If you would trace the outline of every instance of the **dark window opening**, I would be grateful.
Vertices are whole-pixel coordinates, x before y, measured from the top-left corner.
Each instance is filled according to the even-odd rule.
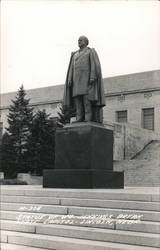
[[[146,108],[148,109],[143,109],[142,112],[142,127],[146,129],[153,130],[154,130],[154,108]]]
[[[127,121],[127,111],[126,110],[124,111],[119,111],[115,112],[117,113],[117,122],[122,123],[126,123]]]

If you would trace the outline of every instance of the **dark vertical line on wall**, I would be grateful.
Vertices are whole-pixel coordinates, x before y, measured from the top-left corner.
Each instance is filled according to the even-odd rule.
[[[123,125],[124,137],[124,150],[123,157],[125,161],[126,158],[126,127],[127,126]]]

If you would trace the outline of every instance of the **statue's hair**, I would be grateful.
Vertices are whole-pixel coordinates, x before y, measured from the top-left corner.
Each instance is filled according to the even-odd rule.
[[[87,46],[89,43],[89,41],[87,37],[85,36],[80,36],[81,39],[82,37],[85,41]]]

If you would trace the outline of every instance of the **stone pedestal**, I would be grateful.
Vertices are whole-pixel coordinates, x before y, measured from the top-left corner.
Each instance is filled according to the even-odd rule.
[[[56,141],[55,158],[55,169],[51,170],[44,170],[43,181],[43,187],[56,188],[123,188],[124,184],[124,177],[123,173],[119,172],[113,172],[113,131],[105,128],[101,125],[96,123],[88,122],[89,123],[82,122],[84,123],[76,123],[66,126],[63,128],[57,129],[55,143]]]

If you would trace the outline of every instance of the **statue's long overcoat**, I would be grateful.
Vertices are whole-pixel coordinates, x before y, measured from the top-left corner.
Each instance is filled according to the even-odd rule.
[[[90,51],[91,57],[93,61],[95,67],[94,68],[95,72],[94,72],[96,80],[93,83],[89,84],[88,85],[88,94],[87,92],[88,98],[91,101],[93,106],[101,107],[105,106],[105,102],[104,89],[102,77],[101,68],[98,56],[94,48],[91,48],[87,47]],[[74,110],[75,106],[74,108],[73,88],[73,85],[69,86],[69,80],[70,82],[72,75],[71,77],[72,72],[71,68],[73,63],[73,56],[74,56],[76,52],[72,52],[67,73],[66,81],[65,83],[64,90],[63,105],[66,110]]]

